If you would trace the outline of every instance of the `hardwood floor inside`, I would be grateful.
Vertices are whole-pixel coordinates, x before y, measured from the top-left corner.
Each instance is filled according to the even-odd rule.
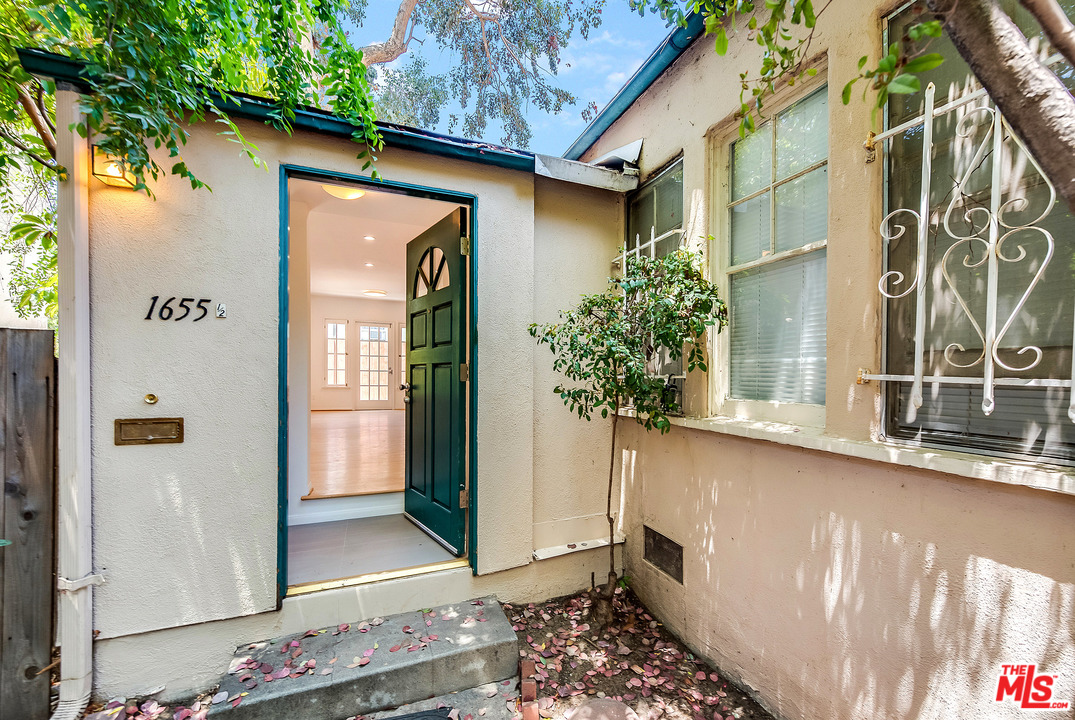
[[[360,410],[356,411],[311,411],[309,451],[309,492],[302,500],[400,492],[404,491],[405,475],[405,410]]]

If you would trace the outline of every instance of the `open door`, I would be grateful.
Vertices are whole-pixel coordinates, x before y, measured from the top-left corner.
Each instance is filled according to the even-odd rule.
[[[455,555],[464,553],[465,508],[461,502],[465,485],[465,446],[466,330],[466,258],[461,251],[461,237],[464,231],[465,210],[459,208],[407,245],[407,373],[401,389],[405,391],[406,414],[405,513]]]

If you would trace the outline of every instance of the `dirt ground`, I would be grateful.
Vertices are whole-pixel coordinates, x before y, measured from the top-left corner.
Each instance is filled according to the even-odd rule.
[[[539,714],[545,718],[561,718],[571,709],[593,696],[606,697],[623,702],[633,708],[641,720],[722,720],[769,719],[773,717],[701,658],[697,658],[645,609],[634,594],[621,588],[614,595],[615,619],[603,635],[597,636],[588,623],[592,601],[587,593],[526,605],[503,605],[518,635],[522,656],[534,659],[537,667]]]

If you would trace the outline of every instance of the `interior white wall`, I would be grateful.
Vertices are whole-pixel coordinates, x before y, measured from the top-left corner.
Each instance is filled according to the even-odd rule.
[[[352,345],[356,340],[358,322],[391,323],[389,350],[389,356],[391,369],[389,397],[395,409],[404,409],[403,394],[398,388],[402,374],[398,366],[399,344],[399,329],[405,320],[405,302],[357,297],[313,295],[311,299],[309,356],[310,380],[310,409],[315,411],[324,410],[352,410],[357,408],[357,383],[352,381],[348,387],[330,387],[325,385],[326,352],[325,337],[325,323],[327,319],[341,319],[350,321],[348,328],[348,360],[353,363],[351,370],[357,373],[357,346]],[[317,214],[312,214],[315,222]]]

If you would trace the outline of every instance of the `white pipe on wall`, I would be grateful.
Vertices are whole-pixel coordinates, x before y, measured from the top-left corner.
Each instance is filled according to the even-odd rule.
[[[69,128],[81,120],[79,93],[72,87],[58,83],[56,97],[57,162],[66,169],[66,178],[58,184],[58,254],[59,354],[57,391],[58,423],[58,485],[57,532],[59,593],[58,610],[58,635],[61,648],[59,704],[52,718],[65,720],[81,717],[92,692],[92,549],[90,463],[90,368],[88,186],[90,159],[88,142]]]

